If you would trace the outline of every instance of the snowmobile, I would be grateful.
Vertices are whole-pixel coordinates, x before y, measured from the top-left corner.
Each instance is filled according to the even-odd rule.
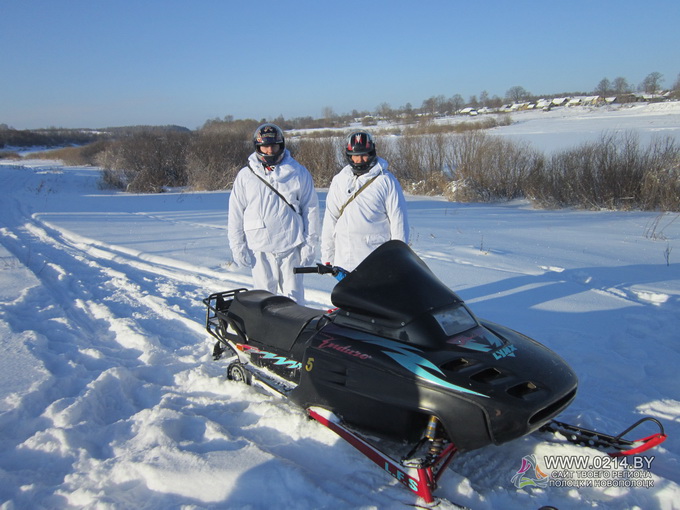
[[[284,396],[306,410],[310,417],[331,429],[428,503],[435,501],[432,494],[439,479],[455,453],[508,442],[543,428],[562,433],[575,442],[616,447],[620,453],[634,444],[621,436],[609,436],[552,420],[572,402],[577,392],[577,376],[564,360],[542,344],[504,326],[476,317],[458,295],[449,289],[404,242],[392,240],[375,249],[352,273],[331,265],[296,268],[297,273],[331,274],[339,280],[330,294],[335,309],[324,311],[302,306],[288,298],[260,290],[237,289],[213,294],[203,301],[207,306],[206,329],[217,341],[213,350],[214,359],[228,358],[227,378],[255,385]],[[662,430],[634,448],[650,447],[666,438]]]

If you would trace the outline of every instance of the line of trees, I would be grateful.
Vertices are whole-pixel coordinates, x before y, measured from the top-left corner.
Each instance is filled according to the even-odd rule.
[[[277,124],[285,130],[334,128],[346,126],[358,119],[364,119],[365,125],[375,125],[379,119],[412,123],[424,117],[451,115],[467,107],[497,109],[505,104],[535,101],[541,98],[567,96],[588,95],[588,92],[566,92],[548,95],[535,95],[518,85],[508,89],[502,98],[496,95],[492,96],[484,89],[479,96],[473,94],[467,101],[459,94],[455,94],[448,98],[443,95],[433,96],[423,100],[420,107],[415,107],[410,103],[398,108],[393,108],[386,102],[381,103],[372,111],[356,109],[349,113],[337,115],[331,106],[323,107],[321,118],[314,118],[310,116],[287,119],[280,115],[276,118],[257,121],[252,119],[237,120],[230,115],[220,118],[208,119],[199,131],[220,131],[226,124],[231,131],[238,124],[250,125],[264,122],[268,120]],[[93,129],[76,129],[50,128],[38,130],[16,130],[5,124],[0,124],[0,149],[7,147],[15,147],[79,145],[97,140],[125,138],[139,133],[190,132],[187,128],[179,126],[136,126]],[[619,76],[612,81],[605,77],[597,85],[591,94],[605,97],[630,93],[633,89],[625,78]],[[652,72],[644,78],[638,87],[638,91],[650,94],[661,92],[664,76],[658,72]],[[668,94],[669,98],[680,99],[680,73]]]
[[[374,117],[390,120],[401,120],[405,122],[411,122],[419,116],[451,115],[467,107],[497,109],[508,103],[534,102],[545,97],[575,96],[592,94],[607,97],[631,93],[634,89],[624,77],[618,77],[611,81],[607,78],[603,78],[591,92],[580,91],[538,95],[533,94],[520,85],[510,87],[503,97],[496,95],[491,96],[487,90],[483,90],[479,95],[471,95],[467,101],[459,94],[455,94],[448,98],[443,95],[432,96],[424,100],[419,108],[415,107],[410,103],[398,108],[393,108],[387,103],[382,103],[372,112],[354,110],[350,115],[335,115],[332,108],[328,107],[324,108],[322,117],[327,127],[342,125],[349,120]],[[662,92],[663,75],[657,71],[647,75],[638,87],[638,91],[650,94]],[[670,98],[680,99],[680,74],[671,89]],[[297,126],[291,125],[290,129]]]
[[[509,88],[503,97],[496,95],[491,96],[485,89],[478,95],[471,95],[467,101],[459,94],[455,94],[448,98],[443,95],[432,96],[424,100],[419,108],[415,108],[409,103],[399,108],[393,108],[387,103],[380,103],[373,112],[360,112],[354,111],[351,116],[355,119],[373,115],[377,117],[392,120],[399,119],[412,120],[418,116],[427,115],[451,115],[467,107],[497,109],[508,103],[534,102],[544,97],[576,96],[592,94],[607,97],[631,93],[634,89],[624,77],[618,77],[611,81],[607,78],[603,78],[591,92],[582,91],[535,95],[519,85]],[[658,72],[652,72],[644,78],[636,90],[649,94],[654,94],[662,91],[663,75]],[[670,90],[669,98],[680,99],[680,73],[676,81]],[[328,119],[347,120],[341,116],[333,116],[331,107],[324,108],[324,117]]]
[[[432,96],[423,100],[420,107],[414,107],[410,102],[395,109],[387,102],[380,103],[373,111],[354,109],[351,113],[337,114],[331,106],[323,107],[321,118],[303,117],[288,119],[281,116],[268,120],[277,124],[285,130],[333,128],[346,126],[358,120],[363,120],[365,126],[377,125],[377,118],[393,122],[398,121],[406,124],[415,122],[424,117],[453,115],[467,107],[497,109],[508,103],[534,102],[542,98],[571,96],[598,95],[603,97],[618,96],[631,93],[634,89],[624,77],[618,77],[611,81],[604,77],[591,92],[577,91],[537,95],[533,94],[520,85],[510,87],[503,97],[496,95],[491,96],[485,89],[478,95],[471,95],[466,102],[461,94],[455,94],[448,98],[443,95]],[[652,72],[638,86],[639,91],[649,94],[660,93],[664,77],[660,72]],[[206,121],[202,129],[211,129],[224,123],[229,124],[235,122],[232,116],[227,116],[222,119],[217,118]],[[669,98],[680,99],[680,74],[670,90]]]
[[[627,94],[633,92],[633,88],[628,83],[626,79],[622,77],[617,77],[612,83],[606,76],[598,84],[594,91],[595,94],[605,97],[613,95]],[[663,91],[662,85],[664,78],[662,74],[658,72],[652,72],[644,78],[642,82],[638,86],[637,90],[646,94],[657,94]],[[680,74],[670,90],[669,98],[680,99]]]
[[[496,115],[446,126],[431,121],[446,108],[463,106],[462,98],[456,94],[449,101],[440,96],[424,101],[421,109],[391,110],[387,104],[380,105],[375,113],[381,117],[400,116],[400,127],[370,128],[379,140],[381,154],[389,161],[408,192],[420,194],[442,194],[459,201],[482,201],[524,197],[546,206],[567,206],[680,210],[680,149],[671,138],[642,148],[632,134],[621,138],[603,137],[600,141],[547,157],[525,145],[490,136],[483,130],[511,122],[509,115]],[[112,128],[104,132],[51,129],[32,132],[19,132],[0,125],[0,140],[20,145],[13,136],[27,136],[32,145],[76,145],[48,153],[45,157],[62,159],[69,164],[98,166],[102,168],[102,186],[137,192],[160,192],[169,188],[186,187],[197,190],[229,189],[236,175],[252,151],[251,134],[263,120],[228,118],[208,120],[201,129],[193,131],[177,126]],[[297,159],[311,171],[318,187],[326,187],[344,162],[340,150],[344,133],[327,128],[306,136],[290,137],[287,144]],[[521,87],[513,87],[506,93],[506,99],[517,101],[531,100],[531,95]],[[617,78],[612,85],[604,78],[598,86],[604,92],[628,89],[625,80]],[[285,129],[300,128],[313,121],[301,119],[289,121],[281,117],[272,120]],[[324,110],[324,119],[313,120],[314,125],[329,128],[340,119],[329,109]],[[663,78],[659,73],[651,73],[642,84],[649,90],[657,90]],[[487,104],[494,99],[483,93],[479,97]],[[353,112],[352,117],[343,119],[345,127],[358,112]],[[680,76],[675,87],[680,93]]]
[[[189,129],[179,126],[136,126],[114,127],[99,129],[72,129],[52,127],[43,129],[31,130],[16,130],[4,124],[0,124],[0,149],[14,148],[82,146],[96,142],[128,138],[141,133],[161,134],[169,132],[189,133]],[[9,155],[0,152],[0,157]]]
[[[36,130],[15,130],[4,124],[0,124],[0,148],[9,147],[52,147],[62,145],[81,145],[93,142],[100,138],[100,134],[90,131],[56,128],[51,128]]]
[[[483,129],[474,129],[471,122],[465,132],[404,130],[394,137],[395,131],[374,131],[381,156],[386,158],[407,193],[443,195],[455,201],[491,201],[526,198],[543,207],[571,207],[680,211],[680,145],[672,138],[658,139],[643,147],[635,134],[604,135],[597,141],[547,156],[525,144],[490,135]],[[186,187],[196,190],[229,189],[252,150],[251,134],[256,126],[240,121],[233,124],[221,123],[197,132],[140,133],[124,139],[65,149],[46,157],[66,159],[78,153],[78,164],[83,164],[83,154],[87,155],[88,163],[102,167],[102,186],[137,192],[159,192],[175,187]],[[287,145],[295,157],[311,171],[317,187],[327,187],[334,174],[344,165],[342,150],[344,134],[329,130],[325,136],[289,138]]]

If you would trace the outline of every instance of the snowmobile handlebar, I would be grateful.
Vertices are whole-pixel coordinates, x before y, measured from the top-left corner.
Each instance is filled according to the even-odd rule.
[[[339,280],[345,277],[349,272],[342,268],[337,266],[333,266],[327,263],[327,264],[318,263],[314,266],[296,267],[293,269],[294,273],[299,274],[305,273],[324,274],[330,274]]]

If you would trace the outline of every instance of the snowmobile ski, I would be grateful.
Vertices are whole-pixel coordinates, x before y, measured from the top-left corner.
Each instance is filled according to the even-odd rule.
[[[618,457],[638,454],[648,450],[662,443],[667,438],[662,423],[655,418],[644,417],[616,436],[606,434],[556,420],[552,420],[542,427],[541,430],[562,435],[569,442],[602,450],[612,457]],[[658,426],[659,431],[643,438],[633,440],[625,439],[624,436],[645,422],[652,422]]]
[[[436,489],[439,479],[457,451],[456,447],[451,443],[446,444],[441,438],[427,439],[427,453],[421,457],[413,457],[421,443],[398,461],[374,445],[368,440],[349,428],[332,412],[319,407],[311,407],[307,409],[309,416],[336,433],[363,454],[427,503],[436,502],[432,492]]]

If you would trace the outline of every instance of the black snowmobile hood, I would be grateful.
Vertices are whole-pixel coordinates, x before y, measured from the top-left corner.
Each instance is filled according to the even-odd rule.
[[[426,312],[462,301],[457,295],[441,282],[407,244],[398,240],[392,240],[383,244],[366,257],[355,270],[350,273],[335,286],[331,295],[331,301],[337,307],[343,310],[403,323],[407,323]]]

